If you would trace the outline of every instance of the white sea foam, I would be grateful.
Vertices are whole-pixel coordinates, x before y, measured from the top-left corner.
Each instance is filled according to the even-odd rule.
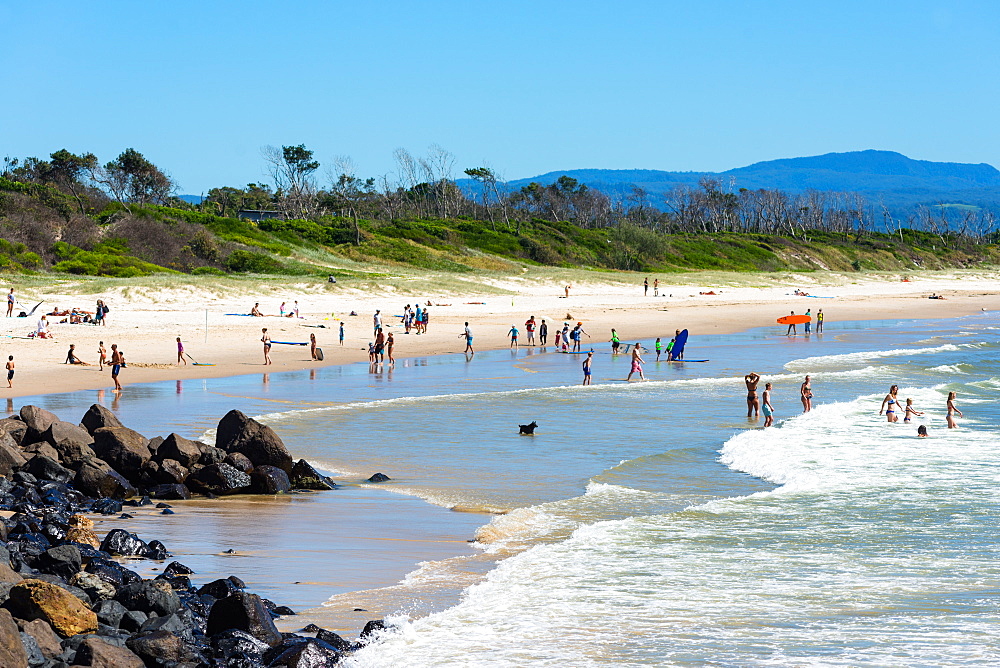
[[[824,367],[866,363],[877,359],[903,356],[908,357],[969,349],[980,347],[981,343],[953,344],[949,343],[934,347],[914,348],[899,348],[888,350],[868,351],[803,358],[786,363],[785,368],[790,371],[809,371]]]
[[[941,365],[925,369],[928,371],[945,374],[968,375],[968,372],[964,369],[969,369],[973,368],[971,364],[958,363],[960,364],[945,365]]]

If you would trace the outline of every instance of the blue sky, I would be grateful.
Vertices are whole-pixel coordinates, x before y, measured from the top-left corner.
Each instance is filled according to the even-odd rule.
[[[352,157],[360,177],[393,174],[393,150],[403,146],[419,157],[434,143],[454,153],[456,170],[487,164],[509,179],[574,168],[722,170],[763,160],[869,148],[895,150],[918,159],[1000,164],[1000,40],[1000,2],[831,2],[473,2],[425,1],[149,2],[5,1],[0,6],[4,66],[0,67],[0,155],[43,157],[58,149],[95,153],[104,162],[132,146],[173,176],[185,194],[265,179],[261,146],[305,144],[327,168],[340,154]]]

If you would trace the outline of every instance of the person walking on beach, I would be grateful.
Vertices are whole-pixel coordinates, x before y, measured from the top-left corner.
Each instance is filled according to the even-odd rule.
[[[654,288],[654,297],[658,297],[658,289],[659,283],[658,278],[654,280],[654,284],[653,282]]]
[[[511,328],[508,333],[511,339],[510,348],[518,348],[518,339],[519,333],[515,325],[512,324]]]
[[[812,321],[811,309],[807,309],[806,313],[804,314],[808,319],[804,324],[804,334],[811,334],[811,319]]]
[[[584,378],[583,385],[591,385],[592,369],[592,361],[594,353],[592,350],[587,355],[587,356],[582,365],[583,369]]]
[[[887,418],[887,422],[892,423],[899,421],[896,413],[899,408],[899,404],[896,397],[898,390],[898,385],[892,385],[884,398],[880,408],[879,415],[881,416],[884,412]]]
[[[314,333],[310,333],[310,345],[311,359],[315,361],[318,359],[317,354],[317,343],[316,338]]]
[[[640,344],[636,343],[632,351],[631,365],[631,369],[626,379],[629,383],[633,374],[638,373],[641,380],[646,380],[643,374],[642,366],[643,361],[640,355]]]
[[[948,428],[951,429],[958,427],[953,416],[957,413],[959,417],[964,417],[963,413],[955,406],[954,401],[957,395],[955,391],[948,392],[949,393],[946,405],[947,411],[946,417]]]
[[[807,375],[800,387],[800,397],[803,407],[803,412],[806,413],[811,411],[813,394],[811,388],[811,384],[810,377]]]
[[[611,333],[611,337],[610,341],[612,345],[612,354],[615,355],[619,353],[621,344],[619,337],[615,329],[613,327]]]
[[[111,376],[115,386],[114,392],[121,392],[122,388],[119,379],[120,370],[124,364],[124,357],[118,349],[117,344],[111,344],[111,358],[110,362],[112,371]]]
[[[545,346],[547,342],[548,327],[546,322],[543,318],[538,330],[539,334],[539,346]]]
[[[535,317],[533,314],[525,323],[525,327],[527,335],[527,345],[535,345],[534,335],[535,329]]]
[[[762,395],[762,410],[765,417],[764,427],[769,427],[773,425],[773,407],[770,402],[772,387],[772,383],[768,382],[765,385],[765,389]]]
[[[644,296],[648,296],[648,292],[649,284],[648,278],[649,277],[645,278],[643,283],[644,289]]]
[[[823,310],[819,309],[816,315],[816,333],[822,333],[823,331],[824,317]]]
[[[14,376],[15,370],[15,366],[14,359],[13,355],[9,355],[6,365],[8,385],[9,388],[12,388],[12,381]]]
[[[344,346],[345,330],[344,324],[345,323],[341,322],[339,328],[339,340],[340,346]]]
[[[104,346],[103,341],[100,341],[97,353],[99,361],[99,370],[102,371],[104,366],[107,364],[107,355],[106,350]]]
[[[380,314],[380,310],[376,310],[373,316],[373,334],[377,334],[378,330],[382,327],[381,317]]]
[[[757,393],[757,386],[761,377],[753,371],[744,377],[747,390],[747,394],[748,418],[755,417],[759,417],[760,409],[760,402]]]
[[[459,337],[464,337],[466,341],[466,348],[464,352],[468,354],[470,353],[473,355],[475,354],[473,346],[473,335],[469,326],[469,322],[465,322],[465,326],[464,333],[459,335]]]
[[[11,288],[7,296],[7,310],[6,317],[12,317],[13,311],[15,305],[16,299],[14,295],[14,288]]]
[[[177,364],[182,364],[186,365],[187,363],[184,357],[184,349],[181,337],[176,337],[177,349]]]
[[[789,323],[786,331],[786,335],[793,335],[797,333],[797,331],[795,323]],[[792,310],[789,315],[793,316],[796,314]]]
[[[271,349],[271,340],[267,328],[262,328],[262,336],[261,341],[263,345],[264,360],[264,365],[268,365],[272,364],[269,354]]]
[[[394,345],[394,338],[392,333],[390,332],[386,339],[386,351],[387,355],[390,365],[394,365],[393,349]]]

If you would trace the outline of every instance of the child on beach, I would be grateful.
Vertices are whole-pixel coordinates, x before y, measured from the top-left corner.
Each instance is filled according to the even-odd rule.
[[[184,358],[184,349],[181,337],[176,337],[177,349],[177,363],[186,365],[186,361]]]
[[[657,337],[655,342],[656,360],[658,363],[660,360],[661,353],[662,351],[662,347],[661,338]]]
[[[75,344],[71,344],[67,353],[66,359],[64,363],[68,364],[79,365],[90,365],[76,357],[75,352]]]
[[[540,324],[538,332],[539,334],[539,345],[545,346],[547,341],[548,327],[545,320],[543,319]]]
[[[556,332],[554,340],[554,344],[557,349],[560,347],[561,335],[561,330],[556,329]]]
[[[610,341],[612,345],[612,354],[618,354],[620,347],[620,340],[616,331],[613,327],[611,333],[611,337]]]
[[[345,331],[344,324],[345,323],[341,322],[339,328],[339,342],[342,347],[344,345]]]
[[[98,351],[97,350],[99,361],[99,370],[103,371],[103,367],[107,364],[107,355],[106,350],[104,346],[103,341],[100,341]]]
[[[369,342],[369,358],[370,364],[374,364],[376,361],[376,357],[375,342]]]
[[[911,416],[920,416],[924,415],[924,412],[916,410],[913,406],[913,402],[912,398],[907,398],[906,402],[904,418],[904,423],[908,423],[911,422]]]
[[[12,389],[12,381],[14,376],[15,370],[15,366],[14,359],[13,355],[9,355],[6,366],[8,383],[8,387]]]

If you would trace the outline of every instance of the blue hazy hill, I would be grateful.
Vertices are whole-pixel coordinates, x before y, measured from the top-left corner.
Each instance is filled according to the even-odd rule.
[[[703,177],[718,180],[724,189],[774,189],[798,194],[809,190],[862,193],[873,203],[883,202],[894,211],[911,210],[921,205],[931,206],[953,204],[1000,208],[1000,171],[988,164],[969,164],[915,160],[893,151],[865,150],[861,151],[765,161],[721,172],[673,172],[654,170],[624,170],[580,169],[552,172],[529,178],[510,181],[507,188],[515,190],[531,182],[547,185],[556,181],[560,176],[567,175],[618,200],[626,199],[635,185],[645,189],[651,204],[662,205],[664,196],[678,186],[696,186]],[[476,192],[477,184],[464,178],[458,183],[469,192]]]

